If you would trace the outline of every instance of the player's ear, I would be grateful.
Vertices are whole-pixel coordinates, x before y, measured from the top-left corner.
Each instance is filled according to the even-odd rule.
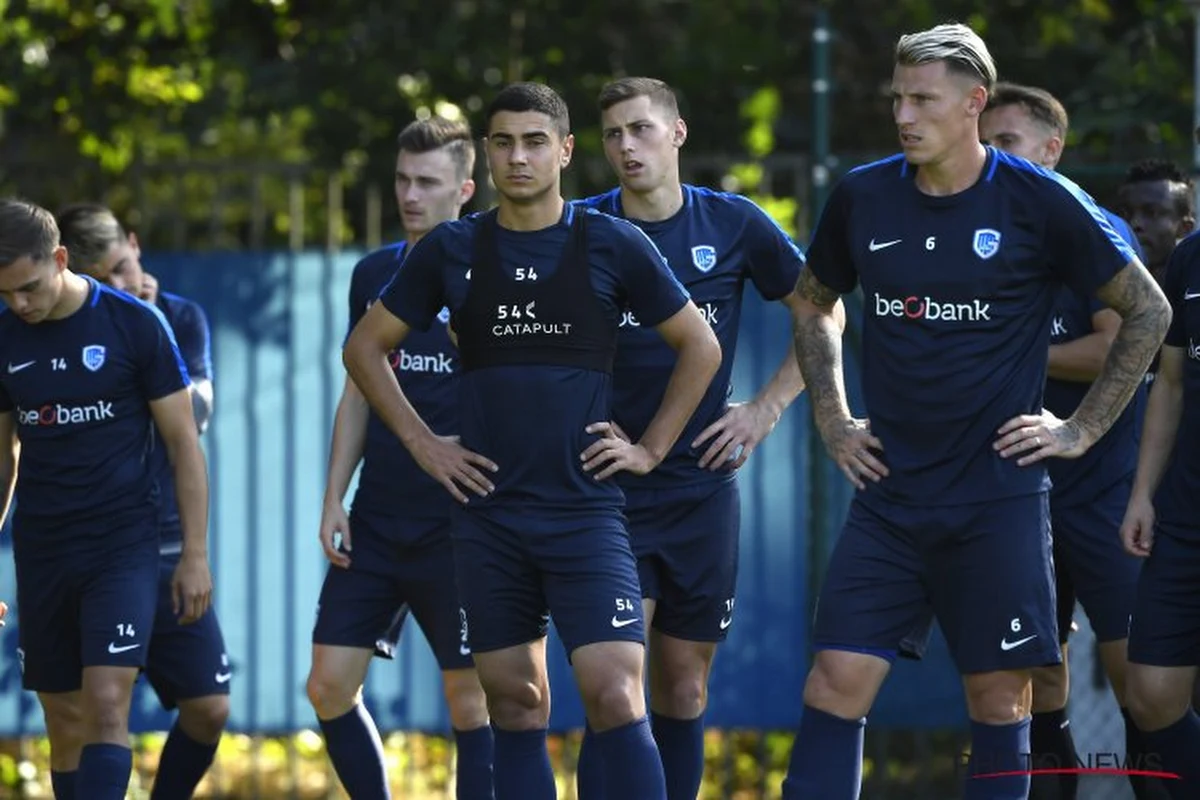
[[[467,178],[462,184],[459,197],[460,201],[460,204],[465,204],[474,196],[476,189],[476,185],[473,179]]]
[[[573,134],[567,134],[563,140],[560,163],[561,169],[566,169],[571,161],[575,140]]]
[[[131,248],[134,252],[136,256],[140,257],[140,246],[136,234],[130,231],[127,236],[128,242]]]
[[[672,140],[673,145],[680,149],[686,141],[688,133],[687,124],[682,118],[678,118],[675,123]]]
[[[987,106],[988,98],[988,91],[982,84],[975,84],[971,86],[968,96],[967,110],[969,115],[977,118],[981,116]]]
[[[1058,136],[1052,136],[1046,143],[1046,161],[1056,165],[1062,154],[1064,141]]]
[[[58,272],[64,272],[68,267],[69,259],[69,255],[65,246],[59,245],[54,250],[52,254]]]

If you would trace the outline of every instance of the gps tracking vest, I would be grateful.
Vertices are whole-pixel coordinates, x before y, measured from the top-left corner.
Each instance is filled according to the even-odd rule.
[[[557,267],[548,274],[537,274],[537,266],[518,270],[515,276],[505,274],[498,251],[496,211],[483,215],[475,234],[468,292],[462,305],[452,316],[452,325],[457,333],[461,365],[464,371],[505,365],[562,366],[611,373],[617,342],[617,323],[608,317],[591,284],[586,232],[586,211],[569,209],[571,229]]]

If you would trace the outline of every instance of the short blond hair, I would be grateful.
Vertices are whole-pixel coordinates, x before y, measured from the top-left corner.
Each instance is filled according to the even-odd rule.
[[[895,50],[895,63],[901,66],[917,66],[940,61],[945,62],[949,71],[978,80],[990,95],[998,79],[995,63],[985,43],[979,35],[968,26],[958,23],[948,23],[926,30],[901,36],[897,42]]]

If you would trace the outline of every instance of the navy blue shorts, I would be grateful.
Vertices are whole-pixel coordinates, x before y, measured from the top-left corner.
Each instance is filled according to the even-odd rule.
[[[1056,569],[1066,573],[1068,583],[1086,613],[1099,642],[1111,642],[1127,638],[1141,564],[1141,560],[1124,552],[1119,533],[1132,486],[1131,477],[1113,486],[1090,503],[1059,509],[1051,503],[1052,527],[1055,545]],[[1060,638],[1070,631],[1062,631],[1060,615]],[[1060,596],[1059,603],[1068,599]]]
[[[630,502],[626,509],[629,534],[637,564],[642,597],[657,601],[651,627],[667,635],[688,641],[719,642],[725,639],[732,621],[735,600],[740,530],[740,498],[737,481],[705,485],[702,492],[647,492],[627,493]]]
[[[456,569],[469,629],[470,646],[475,653],[495,651],[535,641],[546,635],[551,614],[569,658],[578,647],[604,641],[643,641],[645,632],[636,565],[623,517],[613,516],[547,518],[528,513],[502,517],[456,508],[452,520]]]
[[[144,674],[165,708],[173,709],[182,701],[215,695],[229,694],[231,674],[222,633],[215,611],[211,608],[198,620],[189,624],[180,624],[173,608],[172,579],[179,560],[179,554],[161,555],[159,573],[158,604]]]
[[[19,621],[19,643],[24,689],[44,693],[72,692],[82,688],[82,669],[95,666],[141,668],[146,664],[154,621],[158,589],[159,565],[158,535],[119,550],[90,553],[84,559],[73,553],[40,554],[20,551],[15,559]]]
[[[1023,669],[1061,663],[1057,632],[1048,499],[1045,493],[967,505],[939,507],[901,506],[872,497],[870,505],[856,497],[831,559],[818,603],[813,636],[817,649],[847,649],[919,655],[934,619],[939,623],[961,674]]]
[[[322,588],[312,640],[314,644],[372,649],[382,657],[393,658],[408,612],[415,618],[443,671],[474,668],[466,637],[465,625],[456,588],[454,555],[447,522],[430,522],[443,530],[441,534],[423,538],[424,545],[407,546],[388,540],[362,516],[351,513],[352,550],[349,568],[329,566]]]
[[[1143,566],[1137,590],[1129,635],[1128,653],[1131,662],[1149,666],[1168,667],[1193,667],[1200,664],[1200,527],[1186,528],[1159,523],[1156,527],[1152,549]]]

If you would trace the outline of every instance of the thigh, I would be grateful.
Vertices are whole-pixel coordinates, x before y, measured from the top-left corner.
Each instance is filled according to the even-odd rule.
[[[211,608],[198,620],[189,624],[180,624],[174,612],[171,591],[171,579],[178,556],[164,558],[161,565],[158,604],[145,670],[146,677],[157,694],[164,708],[175,709],[180,701],[221,694],[229,694],[232,675],[219,622],[215,610]]]
[[[83,667],[115,667],[140,669],[145,666],[157,609],[160,559],[157,540],[153,539],[133,547],[110,553],[99,563],[94,564],[88,576],[81,581],[80,599],[81,661]]]
[[[925,553],[934,611],[961,674],[1019,670],[1062,663],[1058,637],[1048,496],[1041,494],[931,510],[930,529],[937,532]]]
[[[1151,553],[1144,563],[1137,589],[1130,629],[1128,650],[1130,662],[1155,667],[1193,667],[1200,663],[1200,577],[1200,528],[1184,529],[1160,524],[1157,528]]]
[[[473,668],[466,615],[459,600],[455,571],[454,550],[447,530],[444,536],[419,549],[410,551],[403,560],[403,573],[400,579],[402,593],[412,614],[428,641],[442,671]]]
[[[1054,514],[1055,536],[1077,597],[1087,615],[1098,641],[1103,643],[1127,638],[1141,564],[1139,559],[1126,553],[1118,535],[1130,492],[1130,483],[1126,481],[1114,487],[1091,503],[1064,509]]]
[[[81,687],[82,676],[79,590],[75,579],[76,571],[63,559],[39,559],[19,556],[15,559],[16,575],[16,605],[19,615],[18,632],[18,656],[21,667],[23,688],[30,691],[55,695],[78,691]]]
[[[531,541],[534,556],[543,580],[547,601],[557,630],[569,657],[579,647],[602,642],[644,642],[645,632],[642,604],[639,597],[637,570],[624,521],[619,517],[597,517],[559,522],[547,527]]]
[[[312,644],[377,650],[381,656],[392,657],[407,611],[397,577],[399,569],[399,550],[357,517],[351,524],[355,534],[350,566],[346,568],[329,565],[321,590],[312,637]]]
[[[456,508],[452,521],[453,556],[460,603],[468,628],[468,645],[477,662],[480,654],[524,645],[546,636],[549,624],[549,611],[542,585],[542,576],[532,560],[521,533],[509,526],[489,519],[476,512]]]
[[[733,621],[738,563],[740,527],[740,498],[736,482],[731,481],[721,485],[712,493],[698,500],[691,499],[665,514],[663,522],[664,547],[662,553],[664,568],[656,610],[652,625],[654,629],[674,638],[697,642],[723,642]]]
[[[857,498],[852,504],[846,521],[835,545],[819,595],[813,633],[814,647],[821,649],[850,649],[876,653],[894,653],[905,645],[909,650],[923,649],[922,637],[927,637],[930,615],[929,605],[921,574],[922,567],[907,521],[916,512],[906,509],[869,507]]]

